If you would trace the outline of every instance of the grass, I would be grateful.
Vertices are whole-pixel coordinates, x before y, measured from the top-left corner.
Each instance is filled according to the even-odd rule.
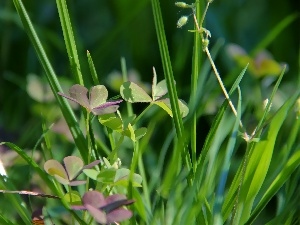
[[[221,76],[225,69],[218,69],[220,55],[226,55],[220,49],[224,41],[216,41],[213,31],[211,37],[205,22],[215,3],[200,1],[177,8],[180,14],[188,16],[187,24],[180,23],[180,35],[184,35],[188,46],[194,46],[192,51],[185,50],[184,43],[177,43],[175,51],[171,41],[164,3],[157,0],[151,0],[152,12],[154,23],[145,20],[145,24],[151,24],[157,40],[156,45],[160,56],[146,59],[155,69],[145,69],[151,76],[152,94],[147,93],[147,84],[138,80],[133,82],[128,65],[134,64],[126,57],[121,57],[121,73],[108,76],[100,75],[97,65],[116,60],[104,46],[102,55],[98,58],[100,50],[91,48],[83,56],[83,44],[74,13],[74,5],[63,0],[55,2],[58,12],[55,19],[61,24],[64,44],[65,63],[72,77],[67,79],[57,74],[56,59],[46,52],[51,51],[40,30],[42,26],[35,23],[21,0],[13,0],[16,14],[20,19],[45,75],[47,81],[31,76],[37,83],[31,86],[36,90],[41,87],[41,96],[46,95],[47,86],[54,97],[52,101],[41,100],[31,101],[28,107],[35,113],[31,120],[39,118],[34,124],[42,128],[40,132],[28,133],[24,127],[19,132],[23,137],[13,143],[2,139],[1,146],[5,146],[19,155],[8,169],[8,176],[0,176],[1,201],[7,203],[0,206],[0,224],[31,224],[36,211],[46,224],[107,224],[120,221],[125,224],[299,224],[299,167],[300,161],[299,118],[300,81],[298,68],[291,62],[290,70],[265,54],[264,50],[275,42],[299,17],[293,12],[283,18],[255,45],[245,51],[238,46],[226,44],[229,54],[224,62],[231,67],[228,77]],[[140,13],[150,2],[145,0],[132,5],[132,11],[122,12],[129,5],[114,5],[125,18],[102,43],[108,44],[111,37],[115,40],[136,14]],[[16,83],[21,91],[28,89],[16,75],[5,77],[5,82]],[[7,98],[4,105],[3,115],[8,112],[7,108],[12,102],[12,98]],[[182,66],[181,60],[188,60],[188,70]],[[144,30],[134,34],[133,39],[143,34]],[[143,50],[141,41],[132,41]],[[120,83],[121,88],[113,89],[114,83]],[[58,121],[65,121],[66,125],[58,127]],[[35,130],[29,122],[28,130]],[[14,192],[27,189],[31,192]],[[3,91],[9,89],[1,84]],[[269,99],[262,105],[263,98]],[[17,114],[21,112],[16,104]],[[193,24],[194,28],[184,28]]]

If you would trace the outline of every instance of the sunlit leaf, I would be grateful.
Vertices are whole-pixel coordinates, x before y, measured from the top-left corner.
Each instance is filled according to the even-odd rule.
[[[63,198],[65,198],[63,199],[67,201],[65,202],[67,202],[71,205],[80,205],[82,204],[81,200],[81,196],[80,196],[79,192],[75,191],[71,191],[71,192],[66,193]]]
[[[53,176],[56,175],[64,179],[67,179],[68,181],[68,176],[64,168],[58,161],[54,160],[49,160],[45,162],[44,167],[45,171],[49,174]]]
[[[112,168],[108,168],[110,169],[106,169],[102,171],[100,171],[99,175],[97,177],[97,181],[104,183],[108,183],[109,184],[114,182],[114,179],[116,174],[116,170]]]
[[[138,140],[144,136],[147,132],[147,128],[143,127],[139,128],[134,131],[135,135],[135,139]]]
[[[92,109],[91,111],[92,111],[94,115],[99,115],[110,114],[116,112],[119,107],[118,103],[122,102],[122,100],[118,100],[118,101],[111,102],[107,102],[97,107]]]
[[[57,181],[65,185],[69,185],[74,186],[85,184],[87,182],[84,180],[74,180],[82,171],[83,169],[87,169],[91,168],[100,163],[100,160],[97,160],[85,166],[84,166],[83,162],[80,157],[73,156],[69,156],[64,158],[64,166],[59,163],[58,161],[54,160],[49,160],[44,164],[44,168],[47,173],[55,177]]]
[[[157,100],[158,99],[164,95],[168,92],[166,82],[165,80],[160,81],[157,85],[157,76],[155,68],[153,66],[153,74],[152,91],[152,97],[153,101]]]
[[[72,180],[76,178],[76,177],[79,173],[83,167],[84,163],[83,162],[79,157],[73,156],[67,156],[69,157],[65,157],[63,161],[64,161],[65,168],[67,172],[70,181],[71,180]]]
[[[168,90],[167,89],[166,81],[164,80],[163,80],[159,82],[156,87],[153,94],[153,100],[156,100],[160,98],[166,94],[167,94]]]
[[[97,176],[99,175],[99,171],[98,171],[94,169],[84,169],[83,172],[85,175],[94,180],[97,180]]]
[[[122,120],[114,114],[104,114],[106,115],[101,115],[99,118],[99,122],[103,125],[112,129],[113,130],[120,132],[122,131]]]
[[[91,88],[90,95],[90,99],[87,98],[87,96],[88,90],[83,86],[76,84],[71,87],[69,91],[70,95],[71,96],[68,96],[64,94],[59,92],[58,94],[68,99],[78,103],[79,104],[88,110],[88,112],[92,112],[95,115],[101,115],[108,114],[116,112],[119,107],[118,103],[119,105],[123,100],[108,101],[106,102],[108,95],[108,93],[106,87],[102,85],[98,85]]]
[[[172,114],[170,100],[167,98],[165,99],[158,100],[152,103],[155,104],[159,106],[165,110],[172,118],[173,116],[173,112]],[[182,117],[184,117],[188,115],[189,109],[186,104],[186,103],[183,102],[183,101],[179,99],[178,101],[180,112]]]
[[[117,185],[128,186],[129,182],[130,170],[125,168],[121,168],[116,171],[116,174],[114,180],[114,185]],[[138,174],[134,173],[133,175],[132,182],[134,187],[141,187],[142,179],[142,177]]]
[[[127,101],[132,103],[141,102],[151,102],[152,100],[152,99],[143,89],[133,82],[128,81],[124,83],[123,83],[120,88],[120,93],[123,99]]]
[[[88,91],[88,89],[83,86],[79,85],[80,84],[75,84],[69,89],[69,93],[71,98],[69,98],[70,100],[75,99],[75,102],[77,102],[84,107],[88,109],[89,107],[89,102],[87,97]]]
[[[90,91],[90,106],[92,109],[97,107],[101,105],[106,102],[106,101],[108,97],[108,92],[105,86],[103,85],[95,85],[97,86],[93,86]]]

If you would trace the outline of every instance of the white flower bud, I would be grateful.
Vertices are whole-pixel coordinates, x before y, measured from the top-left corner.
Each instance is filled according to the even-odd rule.
[[[180,28],[186,24],[188,20],[188,16],[182,16],[177,22],[177,28]]]
[[[182,8],[192,8],[195,6],[187,4],[184,2],[175,2],[175,6]]]

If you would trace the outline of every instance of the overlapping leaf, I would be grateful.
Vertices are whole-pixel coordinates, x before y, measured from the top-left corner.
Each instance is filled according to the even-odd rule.
[[[69,96],[64,94],[60,92],[58,94],[66,98],[79,104],[83,107],[87,109],[88,112],[92,112],[95,115],[102,115],[116,112],[119,106],[118,104],[122,102],[122,100],[111,101],[107,101],[108,96],[108,92],[105,86],[103,85],[97,85],[92,87],[89,94],[89,98],[87,97],[88,93],[88,89],[81,85],[77,84],[74,84],[69,90]]]
[[[84,169],[88,169],[91,168],[100,163],[100,160],[97,160],[85,166],[84,166],[83,162],[79,157],[73,156],[69,156],[64,158],[64,165],[60,164],[57,160],[53,160],[53,159],[49,160],[44,164],[44,168],[47,173],[55,177],[57,181],[61,183],[61,184],[74,186],[79,185],[86,183],[86,181],[84,180],[75,180],[78,176]]]
[[[132,212],[129,210],[120,207],[131,204],[135,201],[129,200],[123,195],[117,194],[109,196],[106,199],[103,194],[97,191],[90,191],[85,193],[82,199],[83,205],[71,206],[75,210],[88,210],[90,214],[94,217],[96,221],[102,224],[109,224],[115,222],[119,222],[128,219],[132,216]]]
[[[152,93],[152,97],[149,96],[143,89],[133,82],[128,81],[122,84],[120,88],[120,93],[123,99],[131,103],[148,103],[155,104],[157,105],[163,109],[172,117],[174,116],[173,115],[169,98],[163,98],[167,93],[168,92],[166,82],[167,81],[163,80],[158,83],[157,82],[157,77],[156,72],[154,67],[153,70],[153,74]],[[183,117],[187,116],[189,110],[185,102],[184,101],[179,99],[178,101],[181,114],[182,118]]]

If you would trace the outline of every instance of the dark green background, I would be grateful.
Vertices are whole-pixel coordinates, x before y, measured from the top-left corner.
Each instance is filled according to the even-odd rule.
[[[105,83],[106,75],[114,70],[120,70],[120,57],[125,57],[128,69],[135,68],[141,75],[143,81],[151,82],[152,76],[152,66],[155,66],[158,74],[159,80],[163,79],[162,66],[155,31],[150,0],[92,0],[88,1],[78,0],[76,1],[67,1],[71,16],[85,80],[88,84],[91,80],[87,64],[86,50],[89,50],[93,58],[101,82]],[[19,144],[28,146],[34,144],[41,133],[41,120],[31,111],[31,105],[35,103],[28,95],[26,91],[26,78],[29,73],[35,73],[43,78],[44,72],[40,65],[34,50],[24,30],[14,8],[12,1],[8,0],[1,0],[0,5],[0,64],[1,68],[0,81],[0,140],[12,140]],[[282,20],[289,15],[299,12],[299,1],[243,0],[215,0],[210,6],[206,19],[206,28],[212,32],[211,47],[220,37],[225,41],[225,45],[229,43],[236,43],[249,52]],[[180,29],[176,29],[176,23],[180,16],[190,14],[190,12],[183,9],[176,8],[172,0],[161,1],[161,5],[172,63],[180,95],[187,101],[191,73],[193,34],[187,31],[194,28],[191,16],[188,24]],[[51,0],[28,0],[24,2],[50,60],[58,76],[72,79],[55,1]],[[283,92],[287,90],[291,92],[295,89],[299,74],[299,18],[274,39],[267,49],[277,62],[285,62],[290,66],[282,84]],[[229,58],[223,48],[216,61],[220,73],[226,80],[233,69],[235,65]],[[245,79],[244,84],[244,93],[247,95],[251,94],[251,85],[259,85],[259,82]],[[33,136],[28,135],[29,130]]]

